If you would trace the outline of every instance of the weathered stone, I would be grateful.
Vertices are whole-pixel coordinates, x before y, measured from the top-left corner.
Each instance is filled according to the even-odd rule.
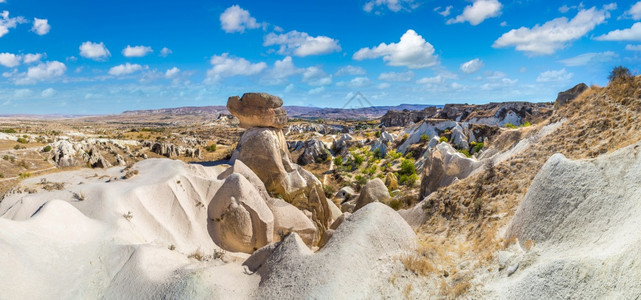
[[[239,119],[241,128],[264,127],[283,128],[287,122],[287,112],[282,108],[283,102],[279,97],[263,93],[245,93],[242,97],[234,96],[229,98],[227,104],[227,108],[232,115]]]
[[[381,202],[387,204],[391,198],[388,190],[383,181],[378,178],[369,181],[362,189],[353,211],[356,211],[368,204],[374,202]]]
[[[570,102],[580,95],[582,93],[589,88],[585,83],[580,83],[575,86],[565,91],[559,92],[556,100],[554,106],[555,109],[557,109],[569,102]]]

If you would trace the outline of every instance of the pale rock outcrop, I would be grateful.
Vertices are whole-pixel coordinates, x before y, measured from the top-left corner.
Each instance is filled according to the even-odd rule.
[[[422,122],[417,124],[410,128],[405,130],[405,133],[408,134],[408,138],[397,148],[397,151],[404,154],[409,148],[412,144],[420,143],[421,139],[421,135],[425,135],[429,138],[438,137],[440,133],[441,133],[447,129],[451,129],[457,125],[456,121],[446,120],[426,120]]]
[[[390,144],[395,140],[396,136],[385,131],[383,131],[380,136],[372,146],[370,150],[370,151],[374,152],[377,148],[380,153],[381,157],[385,157],[387,155]]]
[[[77,163],[75,156],[77,152],[72,143],[66,140],[60,140],[52,143],[53,153],[53,161],[58,165],[62,167],[67,167],[76,165]]]
[[[469,150],[469,146],[468,139],[464,132],[463,128],[458,123],[451,131],[451,140],[452,144],[456,146],[459,149]]]
[[[573,100],[586,90],[589,88],[585,83],[580,83],[575,86],[565,91],[559,92],[555,102],[554,105],[554,109],[557,109]]]
[[[440,143],[434,148],[430,150],[424,162],[423,173],[423,177],[421,182],[420,197],[422,199],[441,187],[447,186],[458,180],[465,178],[470,175],[473,171],[482,166],[482,163],[473,158],[469,158],[459,152],[447,143]]]
[[[96,147],[97,146],[93,146],[89,151],[89,153],[85,155],[85,159],[92,168],[108,168],[112,166],[100,153]]]
[[[256,271],[261,277],[260,285],[255,295],[260,298],[273,299],[370,299],[381,297],[381,290],[372,287],[389,286],[388,269],[391,263],[403,268],[397,256],[416,247],[416,235],[410,227],[394,210],[380,203],[372,203],[348,217],[335,231],[324,247],[314,254],[309,250],[297,234],[288,235],[279,245],[260,250],[258,254],[268,257],[264,260],[254,259],[254,255],[248,259],[254,267],[251,271]],[[343,271],[346,267],[349,267],[349,272]]]
[[[349,134],[344,134],[340,136],[340,138],[334,143],[333,147],[335,151],[340,152],[352,146],[355,142],[354,143],[354,138]]]
[[[248,129],[254,127],[271,127],[281,129],[287,124],[287,112],[282,108],[283,102],[279,97],[263,93],[245,93],[242,97],[234,96],[229,98],[227,104],[228,111],[240,121],[240,127]]]
[[[391,198],[388,190],[383,181],[379,177],[369,181],[362,189],[358,199],[356,200],[356,204],[354,208],[354,212],[360,209],[366,205],[373,202],[381,202],[385,204],[389,202]]]
[[[281,199],[275,198],[268,198],[267,204],[274,216],[274,220],[273,241],[276,242],[280,241],[282,236],[292,233],[297,233],[302,239],[307,246],[312,247],[315,239],[317,230],[313,223],[302,211]]]
[[[351,199],[352,197],[353,196],[357,194],[351,187],[347,186],[340,189],[339,190],[336,194],[335,197],[342,200],[343,201]]]
[[[271,211],[258,191],[245,177],[234,172],[226,178],[223,184],[213,198],[208,209],[208,216],[212,222],[213,236],[217,245],[228,251],[251,253],[273,241],[274,217]]]
[[[331,158],[331,153],[327,148],[324,143],[317,139],[312,139],[305,142],[303,146],[304,150],[303,154],[299,156],[297,163],[301,165],[305,165],[316,162],[321,162],[325,161],[329,158]]]

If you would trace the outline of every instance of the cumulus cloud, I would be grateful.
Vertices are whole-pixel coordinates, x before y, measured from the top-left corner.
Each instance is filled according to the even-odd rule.
[[[566,81],[572,78],[573,77],[573,73],[568,73],[564,67],[563,69],[559,70],[551,70],[543,72],[537,77],[536,81],[545,83],[546,82],[553,82]]]
[[[413,10],[420,5],[413,0],[370,0],[363,5],[363,10],[367,12],[371,12],[381,8],[386,8],[393,12],[398,12],[402,10],[409,11]]]
[[[606,34],[596,37],[595,40],[604,41],[625,41],[623,40],[632,41],[641,41],[641,22],[637,22],[632,25],[631,28],[625,29],[619,29],[611,31]]]
[[[28,64],[40,61],[42,57],[42,54],[38,53],[34,54],[25,54],[23,58],[23,62],[26,64]]]
[[[335,74],[335,76],[354,75],[362,75],[366,74],[366,70],[364,68],[356,66],[348,65],[347,66],[340,68]]]
[[[375,47],[371,48],[363,48],[359,50],[353,55],[353,59],[357,60],[372,59],[380,57],[391,66],[404,66],[413,69],[417,69],[431,67],[438,65],[438,56],[434,54],[435,50],[433,46],[410,28],[401,38],[399,43],[392,43],[388,44],[382,43]]]
[[[55,89],[51,88],[47,88],[41,92],[41,96],[45,98],[51,97],[55,95],[58,92]]]
[[[126,75],[129,74],[139,71],[143,69],[143,66],[142,66],[138,64],[134,64],[126,63],[127,64],[123,64],[112,67],[108,72],[108,74],[116,76]]]
[[[507,74],[497,71],[488,71],[484,73],[484,77],[481,77],[480,80],[485,79],[486,83],[482,84],[479,89],[486,90],[495,90],[513,86],[518,82],[518,79],[512,79],[507,77]]]
[[[309,85],[314,86],[321,86],[328,85],[332,83],[332,76],[323,71],[320,67],[313,66],[305,69],[303,73],[302,80]]]
[[[10,53],[0,53],[0,65],[10,68],[16,67],[20,64],[21,56]]]
[[[641,51],[641,45],[633,45],[629,44],[627,45],[626,45],[625,49],[629,51]]]
[[[94,43],[89,41],[85,41],[87,42],[82,43],[80,47],[79,46],[81,56],[87,58],[95,60],[103,60],[111,55],[109,51],[106,47],[103,42],[98,43]]]
[[[580,10],[575,17],[570,20],[564,17],[557,18],[547,22],[542,25],[536,25],[531,28],[522,27],[505,33],[494,42],[493,47],[497,48],[514,46],[517,50],[539,55],[544,54],[550,55],[556,51],[565,47],[566,43],[580,38],[592,30],[598,25],[603,23],[610,15],[611,5],[606,5],[602,10],[595,7]]]
[[[352,88],[357,88],[364,87],[370,85],[371,81],[368,77],[356,77],[349,81],[345,81],[337,82],[336,85],[339,86],[344,86]]]
[[[325,91],[327,89],[323,86],[315,88],[309,90],[308,93],[310,95],[319,94]]]
[[[641,18],[641,1],[640,1],[638,2],[637,2],[630,7],[630,9],[625,12],[625,15],[630,17],[634,20],[640,20]]]
[[[410,71],[406,71],[408,72],[393,72],[381,73],[378,78],[379,80],[404,82],[411,81],[414,77],[414,72]]]
[[[32,84],[38,81],[46,80],[61,76],[65,73],[67,69],[64,63],[57,61],[50,61],[28,68],[27,73],[21,73],[19,78],[16,80],[16,84]]]
[[[474,59],[464,63],[460,65],[460,70],[465,73],[470,74],[474,73],[478,71],[482,68],[484,64],[483,63],[480,59],[476,58]]]
[[[261,80],[262,83],[270,85],[274,85],[281,84],[285,83],[290,76],[302,73],[305,69],[297,68],[294,64],[291,56],[287,56],[281,60],[277,60],[274,64],[273,68],[267,72]]]
[[[500,15],[501,13],[502,4],[497,0],[475,0],[472,4],[465,7],[463,13],[449,20],[445,23],[450,24],[468,22],[473,26],[477,25],[481,23],[486,19],[496,17]]]
[[[163,47],[160,52],[160,56],[162,57],[166,57],[170,54],[174,52],[170,49],[166,47]]]
[[[594,53],[587,53],[583,54],[570,58],[559,61],[567,66],[573,67],[578,66],[593,65],[608,62],[613,60],[613,59],[618,57],[618,54],[612,51],[604,51],[606,52]]]
[[[247,29],[253,29],[263,27],[267,24],[258,23],[255,18],[251,17],[249,11],[243,9],[237,5],[233,5],[225,10],[220,16],[221,27],[225,32],[230,33],[238,32],[243,33]]]
[[[320,55],[340,51],[341,49],[338,41],[326,36],[320,36],[314,37],[304,32],[299,32],[294,30],[283,34],[270,33],[266,35],[263,45],[266,46],[278,45],[279,47],[278,53],[283,55],[290,54],[302,57],[312,55]]]
[[[432,77],[425,77],[420,79],[416,81],[416,83],[421,84],[440,84],[445,82],[445,78],[443,76],[439,75]]]
[[[381,83],[376,86],[377,89],[386,89],[392,86],[391,85],[391,84],[387,82],[383,82],[385,83]]]
[[[243,58],[238,58],[230,56],[227,52],[220,55],[213,55],[210,61],[212,68],[207,71],[207,76],[206,81],[208,82],[217,81],[224,77],[243,76],[249,76],[257,74],[263,71],[267,66],[265,62],[252,63]]]
[[[9,15],[9,11],[4,10],[1,14],[0,12],[0,37],[1,37],[7,34],[11,28],[14,28],[19,24],[28,22],[22,17],[18,17],[10,18]]]
[[[122,50],[122,52],[123,56],[128,57],[143,57],[148,54],[154,51],[151,47],[145,46],[139,45],[141,46],[133,46],[128,45],[127,47]]]
[[[165,78],[173,78],[177,76],[180,72],[180,69],[176,67],[173,67],[173,68],[166,70],[165,75],[164,73]]]
[[[441,15],[441,16],[445,17],[449,16],[453,7],[454,6],[450,5],[441,10],[441,8],[440,6],[435,8],[434,11]]]
[[[45,35],[50,32],[51,27],[48,23],[48,19],[44,19],[34,18],[33,25],[31,31],[39,35]]]

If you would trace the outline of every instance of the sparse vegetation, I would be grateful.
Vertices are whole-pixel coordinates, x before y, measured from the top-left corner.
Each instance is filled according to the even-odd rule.
[[[429,136],[426,134],[422,134],[420,137],[421,142],[427,142],[429,140]]]
[[[444,136],[441,136],[439,139],[439,143],[446,143],[448,142],[448,138]]]
[[[16,141],[19,143],[24,144],[28,143],[28,140],[26,138],[22,137],[18,138]]]
[[[217,147],[217,145],[215,144],[211,144],[205,147],[206,152],[207,151],[210,152],[215,152]]]
[[[517,126],[511,123],[507,123],[503,126],[506,128],[513,129],[519,128]]]
[[[49,152],[53,149],[52,148],[50,145],[46,145],[43,149],[42,151],[45,152]]]
[[[621,66],[617,66],[613,68],[608,77],[609,82],[620,81],[626,81],[632,78],[633,76],[629,69],[627,67]]]

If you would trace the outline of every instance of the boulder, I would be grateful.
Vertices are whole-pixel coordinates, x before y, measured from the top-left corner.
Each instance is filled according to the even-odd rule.
[[[250,253],[273,242],[274,216],[256,188],[241,174],[233,173],[226,178],[223,184],[213,197],[208,209],[208,216],[211,222],[212,236],[217,245],[228,251]]]
[[[586,90],[590,88],[584,83],[580,83],[575,86],[565,91],[559,92],[555,102],[554,104],[554,108],[557,109],[569,102],[573,100]]]
[[[447,143],[440,143],[434,148],[430,150],[423,163],[423,177],[421,182],[420,195],[421,199],[427,196],[439,188],[449,185],[460,179],[467,178],[473,171],[482,166],[482,163],[473,158],[469,158],[459,152]]]
[[[238,159],[244,162],[261,180],[265,185],[267,191],[273,195],[280,195],[284,200],[300,209],[311,212],[314,223],[318,230],[316,240],[320,240],[323,231],[328,227],[331,217],[331,213],[329,209],[321,183],[313,174],[292,162],[282,130],[274,128],[261,128],[255,127],[249,129],[245,132],[232,156],[232,163]]]
[[[228,111],[240,121],[240,127],[244,128],[261,127],[271,127],[281,129],[287,124],[287,112],[282,108],[283,102],[279,97],[263,93],[245,93],[242,97],[234,96],[229,98],[227,104]]]
[[[303,147],[304,151],[302,155],[298,157],[298,164],[303,165],[307,165],[311,163],[318,162],[323,162],[330,158],[331,158],[331,153],[327,148],[324,143],[317,139],[312,139],[305,142]]]
[[[52,144],[53,151],[53,161],[61,167],[67,167],[76,165],[77,163],[75,156],[77,152],[74,148],[72,143],[66,140],[59,140]]]
[[[390,201],[391,197],[387,188],[382,180],[378,178],[369,181],[362,189],[358,199],[356,200],[356,204],[353,211],[356,211],[368,204],[374,202],[381,202],[386,204]]]
[[[356,195],[355,191],[352,188],[348,186],[347,186],[340,189],[339,190],[336,194],[335,197],[341,199],[341,201],[349,200],[354,195]]]

